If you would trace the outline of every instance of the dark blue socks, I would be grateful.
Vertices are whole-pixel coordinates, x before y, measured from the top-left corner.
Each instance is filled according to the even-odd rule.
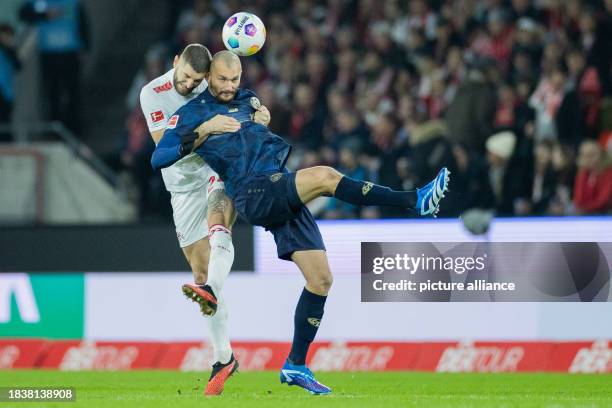
[[[398,191],[368,182],[360,181],[344,176],[340,181],[336,189],[334,197],[340,200],[353,204],[366,206],[370,205],[387,206],[395,206],[405,208],[415,208],[417,200],[417,191]]]
[[[324,307],[327,296],[321,296],[313,293],[304,288],[297,305],[294,318],[294,336],[291,350],[289,356],[289,363],[296,365],[304,365],[309,347],[315,337],[324,312]]]

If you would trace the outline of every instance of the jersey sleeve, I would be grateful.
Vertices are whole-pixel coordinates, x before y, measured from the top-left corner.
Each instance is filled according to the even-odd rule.
[[[182,158],[181,151],[182,136],[185,136],[191,133],[203,122],[209,120],[215,114],[206,109],[194,109],[194,105],[191,102],[182,107],[170,117],[163,135],[160,141],[152,154],[151,163],[154,169],[164,168],[170,166]]]
[[[173,112],[167,112],[159,103],[159,98],[150,87],[143,87],[140,93],[140,102],[141,108],[146,120],[148,128],[151,133],[156,131],[163,130],[167,125],[169,119],[169,115]]]
[[[151,163],[154,169],[169,167],[181,158],[181,136],[191,132],[198,125],[194,125],[185,112],[185,109],[181,108],[171,116],[163,135],[156,147],[151,158]]]

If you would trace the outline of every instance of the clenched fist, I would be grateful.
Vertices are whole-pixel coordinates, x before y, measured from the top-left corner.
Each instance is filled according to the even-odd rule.
[[[271,119],[271,116],[269,110],[263,105],[259,107],[259,109],[254,113],[253,120],[254,122],[260,124],[267,127]]]

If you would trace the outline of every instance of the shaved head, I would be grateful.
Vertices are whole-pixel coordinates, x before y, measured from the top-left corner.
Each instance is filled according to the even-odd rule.
[[[239,87],[242,70],[240,59],[237,55],[229,51],[220,51],[213,56],[209,73],[206,78],[208,83],[210,92],[218,101],[226,103],[232,101]]]
[[[238,56],[232,52],[227,50],[222,51],[218,52],[213,56],[211,64],[211,69],[216,64],[224,63],[228,68],[232,68],[236,66],[241,68],[241,64],[240,60]]]

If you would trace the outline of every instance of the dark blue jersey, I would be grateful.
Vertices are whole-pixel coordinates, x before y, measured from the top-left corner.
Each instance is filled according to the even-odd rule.
[[[219,114],[233,117],[241,123],[241,128],[236,132],[210,136],[195,152],[203,158],[219,175],[225,183],[227,193],[230,198],[234,198],[235,193],[240,190],[247,178],[258,175],[282,171],[292,147],[280,137],[270,132],[268,128],[251,121],[260,101],[252,91],[245,89],[239,89],[233,100],[227,103],[220,102],[206,90],[178,110],[170,120],[167,128],[152,157],[152,164],[154,168],[167,167],[180,159],[181,136],[191,133],[202,123]]]

